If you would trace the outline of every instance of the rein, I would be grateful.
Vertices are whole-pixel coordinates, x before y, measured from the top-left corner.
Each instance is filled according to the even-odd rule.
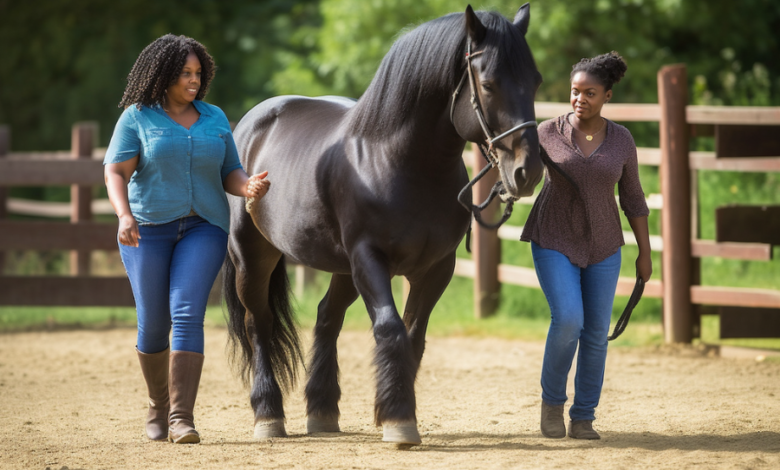
[[[475,112],[479,123],[485,136],[485,143],[476,143],[488,164],[461,190],[458,196],[459,203],[471,213],[480,226],[490,229],[497,229],[511,216],[513,204],[516,198],[507,193],[500,178],[496,183],[483,203],[475,205],[468,198],[468,191],[490,170],[499,166],[498,156],[493,148],[494,143],[520,130],[530,127],[537,127],[537,121],[525,121],[498,135],[491,129],[484,115],[476,90],[476,84],[473,72],[471,60],[485,51],[471,52],[471,42],[470,37],[467,41],[466,60],[467,66],[452,96],[450,115],[451,122],[453,122],[455,103],[467,77],[470,90],[470,101]],[[495,223],[487,223],[481,218],[481,213],[493,200],[497,195],[507,204],[500,220]],[[470,220],[466,243],[467,249],[470,253],[470,242],[471,222]]]

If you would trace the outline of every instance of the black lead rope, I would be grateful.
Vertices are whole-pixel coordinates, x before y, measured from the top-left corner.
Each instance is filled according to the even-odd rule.
[[[635,286],[631,295],[629,301],[622,314],[616,324],[613,333],[608,337],[608,341],[612,341],[622,334],[628,324],[632,312],[638,303],[642,296],[645,284],[644,280],[638,276]]]

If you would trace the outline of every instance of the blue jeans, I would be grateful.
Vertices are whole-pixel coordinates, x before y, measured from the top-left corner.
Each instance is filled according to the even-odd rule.
[[[226,255],[227,235],[225,231],[198,216],[190,216],[165,224],[139,226],[140,238],[138,248],[119,244],[120,254],[131,284],[136,304],[138,325],[137,347],[142,353],[151,354],[165,350],[169,345],[169,335],[172,331],[171,350],[203,353],[204,347],[203,323],[209,293]]]
[[[579,348],[574,386],[575,390],[574,401],[569,411],[571,420],[595,420],[595,407],[599,402],[603,382],[611,314],[621,263],[621,251],[598,263],[581,268],[571,263],[566,256],[557,251],[543,248],[532,242],[532,250],[535,267],[541,287],[548,301],[551,312],[551,321],[544,354],[541,383],[543,402],[554,406],[563,404],[567,401],[566,386],[575,352]]]

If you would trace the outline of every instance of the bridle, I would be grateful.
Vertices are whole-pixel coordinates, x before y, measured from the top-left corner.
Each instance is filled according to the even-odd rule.
[[[471,53],[471,39],[468,37],[466,51],[466,68],[452,96],[450,115],[451,122],[455,124],[453,120],[455,103],[467,77],[471,94],[470,101],[475,112],[479,123],[485,136],[485,143],[476,143],[488,164],[461,190],[458,196],[458,201],[471,213],[480,226],[490,229],[497,229],[511,216],[513,203],[517,199],[507,193],[500,178],[493,187],[487,199],[479,205],[475,205],[468,199],[468,190],[488,172],[493,168],[497,168],[499,163],[498,156],[494,148],[494,143],[520,130],[530,127],[536,127],[538,123],[534,120],[521,123],[498,135],[491,129],[484,115],[476,90],[476,85],[471,60],[485,51],[481,50]],[[498,222],[491,224],[482,220],[481,213],[492,201],[497,195],[507,204],[501,218]]]

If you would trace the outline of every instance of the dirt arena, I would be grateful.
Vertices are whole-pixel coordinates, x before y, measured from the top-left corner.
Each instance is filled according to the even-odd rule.
[[[0,335],[0,468],[5,469],[312,469],[418,469],[496,469],[509,468],[598,469],[671,468],[726,469],[780,469],[780,362],[724,359],[685,348],[638,349],[610,349],[605,384],[596,427],[602,433],[601,441],[554,440],[543,438],[538,427],[540,400],[539,376],[543,343],[467,338],[430,338],[417,383],[419,427],[424,444],[402,452],[381,441],[381,431],[372,425],[373,387],[370,331],[344,332],[339,343],[342,373],[341,434],[306,436],[301,385],[286,398],[288,438],[259,441],[252,440],[252,416],[247,393],[229,367],[225,356],[226,330],[210,328],[206,332],[206,361],[196,411],[196,423],[204,441],[201,445],[175,445],[147,441],[144,435],[145,391],[134,351],[135,330],[41,332]]]

